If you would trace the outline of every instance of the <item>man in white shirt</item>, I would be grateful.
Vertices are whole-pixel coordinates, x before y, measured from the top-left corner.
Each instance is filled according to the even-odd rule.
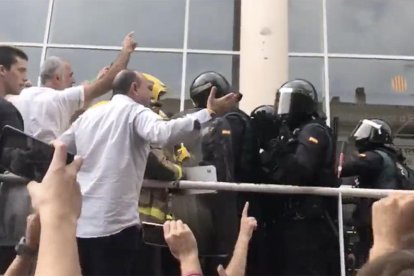
[[[24,128],[25,132],[43,141],[48,143],[60,136],[70,125],[71,116],[79,109],[87,105],[94,99],[104,94],[110,90],[113,80],[117,73],[126,68],[131,54],[137,45],[133,38],[133,33],[129,33],[124,39],[123,43],[123,47],[119,55],[111,67],[105,75],[94,83],[71,87],[74,83],[73,72],[69,63],[57,57],[51,57],[45,61],[41,71],[42,87],[31,87],[23,90],[19,96],[11,98],[10,101],[15,105],[22,115],[24,122]]]
[[[84,275],[129,275],[132,262],[140,262],[136,258],[136,253],[139,249],[141,241],[140,231],[137,227],[140,222],[137,211],[138,200],[151,143],[163,146],[169,143],[174,143],[186,136],[197,135],[202,124],[210,120],[212,115],[216,114],[220,115],[234,107],[237,101],[237,97],[233,93],[219,99],[215,99],[215,88],[213,88],[207,108],[183,118],[165,121],[148,108],[152,94],[151,90],[153,83],[149,81],[140,73],[128,70],[123,70],[116,76],[113,86],[114,95],[111,101],[104,105],[98,105],[86,111],[60,138],[68,147],[68,151],[79,155],[84,158],[82,167],[78,174],[78,182],[80,183],[83,199],[82,211],[78,223],[77,233],[81,264]]]

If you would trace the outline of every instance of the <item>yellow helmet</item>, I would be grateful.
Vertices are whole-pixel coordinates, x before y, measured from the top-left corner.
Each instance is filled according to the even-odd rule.
[[[157,78],[147,73],[143,73],[144,77],[148,80],[153,82],[152,95],[152,100],[157,101],[159,100],[160,96],[166,93],[167,93],[167,89],[166,85]]]

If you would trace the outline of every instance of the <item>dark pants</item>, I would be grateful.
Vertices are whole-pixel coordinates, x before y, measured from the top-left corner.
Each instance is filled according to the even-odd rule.
[[[324,220],[316,220],[302,220],[294,221],[288,220],[278,220],[276,224],[271,226],[266,229],[267,252],[266,253],[268,257],[267,272],[273,275],[308,275],[328,276],[340,274],[339,265],[339,252],[338,239]]]
[[[148,271],[141,270],[137,267],[145,268],[146,264],[144,259],[146,255],[139,252],[144,250],[142,240],[141,231],[136,225],[122,230],[121,232],[111,236],[95,238],[77,238],[78,244],[80,262],[83,275],[147,275]]]

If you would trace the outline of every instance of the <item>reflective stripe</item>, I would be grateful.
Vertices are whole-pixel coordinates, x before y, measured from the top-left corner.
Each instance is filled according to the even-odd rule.
[[[177,169],[177,173],[178,175],[177,180],[180,180],[182,178],[183,174],[181,166],[177,165],[178,164],[173,164],[176,168]]]
[[[164,212],[157,208],[152,207],[139,207],[139,213],[143,214],[144,215],[150,216],[162,221],[163,221],[166,219],[166,215]]]
[[[110,102],[105,100],[103,101],[99,101],[101,102],[96,103],[89,108],[90,109],[103,105],[107,104],[108,103]]]

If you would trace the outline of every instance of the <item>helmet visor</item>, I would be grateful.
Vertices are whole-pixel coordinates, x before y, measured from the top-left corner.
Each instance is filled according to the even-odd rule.
[[[372,134],[375,129],[377,130],[380,135],[381,133],[381,125],[374,122],[370,120],[361,120],[354,130],[351,135],[352,138],[356,140],[360,140],[362,139],[369,138]]]
[[[290,88],[283,87],[279,89],[278,93],[278,97],[277,101],[278,103],[277,114],[280,115],[285,114],[289,114],[291,110],[290,111],[291,107],[292,95],[293,90],[294,89]]]
[[[208,90],[212,88],[213,86],[214,85],[210,82],[206,83],[197,87],[193,88],[191,92],[195,94],[197,94],[204,91],[208,89]]]

